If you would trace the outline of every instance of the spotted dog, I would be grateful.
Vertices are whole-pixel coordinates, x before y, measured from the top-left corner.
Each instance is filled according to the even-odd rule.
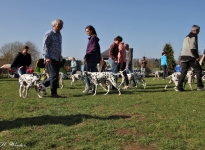
[[[42,83],[40,79],[42,77],[34,74],[24,74],[20,76],[19,79],[19,96],[25,98],[28,96],[28,91],[30,87],[34,87],[36,90],[37,94],[39,98],[41,98],[43,97],[39,94],[41,93],[45,95],[46,95],[46,88]],[[25,95],[24,93],[25,91]]]
[[[168,78],[170,78],[169,82],[165,87],[164,89],[166,90],[168,86],[169,85],[174,82],[175,86],[174,88],[176,88],[178,84],[179,75],[180,77],[181,73],[179,72],[174,72],[174,73],[167,77]],[[192,86],[193,80],[193,71],[188,71],[186,76],[184,80],[184,84],[183,87],[185,88],[187,82],[189,85],[191,90],[193,90]]]
[[[111,86],[113,86],[118,90],[119,94],[120,95],[121,95],[120,88],[117,87],[116,82],[116,78],[115,74],[114,74],[110,72],[85,72],[87,71],[83,72],[83,75],[88,77],[90,80],[95,86],[95,91],[93,95],[96,95],[98,85],[100,85],[103,89],[107,91],[108,92],[104,95],[107,95],[109,93]],[[106,83],[107,89],[104,88],[103,85],[104,84]]]
[[[76,84],[77,80],[80,80],[83,85],[84,79],[84,77],[82,73],[80,74],[75,74],[71,75],[71,80],[72,78],[71,85],[74,85],[75,87],[75,82]]]
[[[155,77],[154,76],[153,80],[158,79],[159,80],[160,75],[164,72],[162,71],[156,71],[154,75]]]
[[[61,85],[61,90],[64,86],[64,82],[65,78],[68,78],[68,76],[62,72],[59,72],[59,82]]]

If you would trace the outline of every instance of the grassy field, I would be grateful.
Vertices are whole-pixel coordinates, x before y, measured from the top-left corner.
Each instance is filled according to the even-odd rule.
[[[163,89],[168,80],[152,80],[152,78],[145,78],[148,87],[144,90],[141,85],[137,88],[132,87],[127,90],[121,90],[122,94],[120,97],[117,91],[112,91],[105,97],[104,92],[100,87],[97,96],[82,93],[84,87],[78,82],[76,86],[70,86],[71,79],[65,81],[65,88],[58,90],[59,95],[64,95],[69,97],[57,99],[46,96],[41,99],[37,97],[34,89],[30,89],[28,97],[24,99],[19,97],[18,92],[18,86],[17,79],[0,78],[0,149],[5,150],[13,149],[46,150],[52,149],[61,150],[201,150],[205,149],[205,95],[204,91],[196,91],[196,84],[193,85],[195,91],[190,91],[188,85],[185,92],[175,92],[172,84],[165,92]]]

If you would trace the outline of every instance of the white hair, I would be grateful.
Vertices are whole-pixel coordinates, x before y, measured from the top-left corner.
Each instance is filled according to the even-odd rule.
[[[56,20],[52,21],[52,26],[56,26],[54,25],[58,26],[58,24],[62,23],[63,25],[63,21],[59,19],[54,19]]]

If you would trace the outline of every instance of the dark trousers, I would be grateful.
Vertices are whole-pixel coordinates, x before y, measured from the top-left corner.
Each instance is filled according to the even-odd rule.
[[[196,75],[197,81],[197,87],[199,88],[203,88],[204,86],[202,80],[202,69],[198,61],[197,62],[193,61],[189,61],[187,62],[182,62],[181,65],[181,74],[178,81],[178,85],[177,88],[179,89],[183,89],[183,83],[187,73],[188,69],[191,67],[193,68]]]
[[[47,72],[48,70],[49,78],[47,81],[50,80],[50,86],[51,94],[57,94],[58,82],[59,74],[60,66],[60,62],[54,61],[56,60],[52,60],[51,59],[52,63],[48,63],[46,66]],[[44,85],[47,86],[49,85]]]
[[[120,67],[120,64],[118,64],[118,66],[119,68],[117,69],[122,71],[125,70],[126,66],[126,62],[124,62],[122,67],[121,65]],[[129,84],[129,83],[126,71],[124,71],[123,74],[125,78],[126,86],[130,85]]]
[[[165,79],[166,75],[166,71],[167,67],[166,65],[162,65],[163,74],[162,79]]]

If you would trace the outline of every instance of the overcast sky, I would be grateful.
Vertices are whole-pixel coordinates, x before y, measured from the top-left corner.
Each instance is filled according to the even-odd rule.
[[[191,0],[114,0],[0,0],[0,17],[1,21],[0,26],[1,33],[0,40],[0,47],[7,43],[18,41],[23,42],[30,41],[36,44],[40,52],[42,52],[42,43],[44,34],[52,28],[51,23],[54,19],[58,18],[64,20],[64,27],[61,32],[63,39],[63,56],[73,56],[79,59],[83,59],[88,41],[85,31],[85,27],[88,25],[93,25],[96,29],[98,36],[100,39],[101,52],[102,52],[109,48],[113,41],[114,37],[119,35],[123,37],[124,42],[129,44],[134,50],[134,58],[141,58],[145,56],[149,58],[159,58],[165,44],[170,42],[175,52],[174,55],[176,59],[179,56],[182,45],[183,38],[189,33],[193,24],[197,24],[201,27],[201,31],[199,35],[199,50],[205,49],[205,0],[199,0],[195,1]]]

